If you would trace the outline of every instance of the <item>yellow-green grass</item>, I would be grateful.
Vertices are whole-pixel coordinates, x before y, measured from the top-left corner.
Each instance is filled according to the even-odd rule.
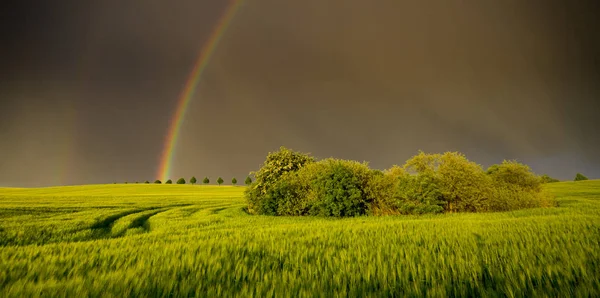
[[[29,189],[0,189],[0,297],[62,296],[71,297],[100,296],[128,297],[227,296],[318,296],[514,296],[600,296],[600,181],[550,183],[546,188],[557,197],[559,207],[499,213],[384,217],[363,217],[346,219],[252,216],[244,212],[243,187],[139,184],[78,186]]]

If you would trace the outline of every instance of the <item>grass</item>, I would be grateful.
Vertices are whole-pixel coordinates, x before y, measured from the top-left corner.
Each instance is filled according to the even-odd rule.
[[[538,296],[586,297],[600,295],[600,181],[552,183],[546,186],[557,198],[560,207],[485,214],[454,214],[401,217],[362,217],[346,219],[252,216],[244,212],[243,187],[139,184],[79,186],[31,189],[0,189],[0,297],[64,296],[69,297],[100,296],[172,297],[185,296],[251,296],[260,297],[283,296],[317,297],[348,296],[507,296],[511,297]]]

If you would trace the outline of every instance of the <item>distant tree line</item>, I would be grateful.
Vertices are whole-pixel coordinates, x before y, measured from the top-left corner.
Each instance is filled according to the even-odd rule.
[[[543,191],[542,185],[557,180],[547,176],[543,177],[534,174],[528,166],[514,161],[507,161],[491,166],[486,170],[457,152],[449,152],[441,154],[428,154],[421,152],[407,161],[403,166],[396,166],[384,171],[370,169],[366,163],[331,158],[318,160],[308,154],[298,153],[281,146],[280,151],[269,153],[261,168],[253,173],[256,179],[246,190],[245,195],[248,200],[248,213],[271,215],[309,215],[343,217],[347,216],[471,212],[505,211],[526,208],[555,206],[555,201]]]
[[[248,175],[245,180],[245,183],[248,187],[252,182],[252,178]],[[216,181],[216,182],[219,186],[222,185],[225,181],[222,177],[218,177]],[[186,179],[182,177],[182,178],[177,179],[176,184],[186,184]],[[210,184],[210,180],[209,177],[205,177],[202,181],[202,183],[206,185]],[[189,183],[193,185],[197,183],[197,181],[196,177],[191,177],[189,181]],[[231,180],[231,185],[236,186],[238,181],[234,176]],[[173,184],[173,180],[169,179],[168,180],[164,182],[164,184]],[[163,182],[158,179],[154,181],[154,184],[162,184]],[[148,180],[143,183],[147,184],[151,183]],[[126,185],[129,182],[125,182]]]

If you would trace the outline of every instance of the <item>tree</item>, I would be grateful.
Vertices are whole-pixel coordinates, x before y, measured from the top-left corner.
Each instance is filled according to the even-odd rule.
[[[185,184],[186,182],[184,178],[179,178],[181,179],[178,179],[176,183],[179,184]]]
[[[166,181],[165,184],[172,184],[172,180],[170,179]]]
[[[153,183],[158,184],[162,184],[161,180],[155,180],[155,182]]]
[[[220,177],[218,177],[217,182],[219,185],[219,186],[225,181]]]
[[[245,184],[248,186],[252,183],[252,179],[248,176],[247,177],[245,180]]]
[[[237,184],[237,180],[235,177],[231,179],[233,180],[231,181],[232,185],[236,186],[235,185]]]
[[[579,181],[588,180],[588,177],[587,177],[580,173],[577,173],[575,178],[574,181]]]
[[[147,180],[143,183],[147,184],[151,183]]]
[[[207,177],[206,176],[203,180],[204,185],[205,184],[209,184],[210,182],[209,178]]]
[[[560,180],[553,178],[548,175],[545,174],[540,177],[540,178],[543,184],[544,183],[550,183],[559,182]]]
[[[192,177],[191,177],[190,181],[189,181],[192,185],[196,183],[197,181],[197,180],[194,176]]]

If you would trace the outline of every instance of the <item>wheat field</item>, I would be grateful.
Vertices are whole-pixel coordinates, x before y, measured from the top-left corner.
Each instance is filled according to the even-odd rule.
[[[416,216],[362,217],[343,219],[311,217],[277,217],[249,215],[245,213],[244,187],[136,184],[74,186],[31,189],[0,188],[0,297],[210,297],[219,296],[268,297],[429,296],[433,297],[472,296],[510,297],[559,296],[600,296],[600,181],[548,183],[547,190],[556,196],[559,206],[502,213],[456,214]]]

